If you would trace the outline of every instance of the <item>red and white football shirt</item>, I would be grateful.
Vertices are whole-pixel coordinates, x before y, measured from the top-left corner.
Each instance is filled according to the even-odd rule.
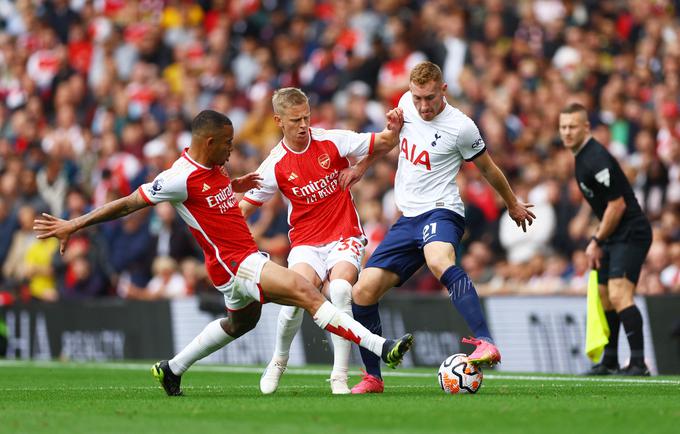
[[[317,128],[310,128],[310,143],[303,151],[297,152],[289,148],[282,140],[271,152],[258,169],[263,179],[260,189],[253,189],[246,193],[243,199],[255,205],[260,206],[280,190],[288,205],[289,238],[293,247],[299,245],[322,245],[345,238],[362,236],[363,232],[350,191],[340,189],[338,179],[341,171],[349,166],[348,156],[363,156],[372,153],[375,133],[357,133],[346,130],[328,130]]]
[[[258,251],[257,247],[238,206],[228,174],[220,167],[209,168],[201,165],[192,159],[185,150],[180,158],[176,160],[172,167],[158,175],[153,182],[145,184],[139,187],[140,194],[151,206],[163,201],[170,202],[188,226],[204,252],[207,271],[214,285],[219,287],[230,281],[237,271],[242,261],[249,255]]]

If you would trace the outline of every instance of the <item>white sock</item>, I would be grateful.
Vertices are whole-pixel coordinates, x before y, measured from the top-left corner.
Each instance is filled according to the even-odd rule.
[[[276,341],[273,360],[285,363],[288,361],[290,348],[293,340],[300,328],[303,320],[304,310],[300,308],[292,306],[282,306],[279,313],[276,334]]]
[[[222,319],[218,319],[208,324],[179,354],[169,361],[169,365],[172,372],[176,375],[181,375],[192,365],[197,361],[209,355],[233,341],[235,338],[227,334],[222,328],[220,324]]]
[[[334,349],[334,362],[331,377],[340,376],[347,376],[349,368],[349,360],[351,348],[351,342],[335,334],[330,334]],[[351,317],[352,316],[351,297],[352,285],[347,281],[343,279],[335,279],[330,282],[329,288],[330,300],[334,306]]]
[[[343,337],[358,344],[362,347],[372,352],[380,357],[382,356],[382,347],[386,339],[372,333],[362,325],[347,314],[340,311],[328,301],[325,301],[314,314],[313,318],[316,324],[321,328]]]

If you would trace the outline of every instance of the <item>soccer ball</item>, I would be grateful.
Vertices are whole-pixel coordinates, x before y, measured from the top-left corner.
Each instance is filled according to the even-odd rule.
[[[468,355],[461,353],[449,356],[440,366],[438,373],[438,379],[440,387],[444,392],[452,394],[465,393],[476,393],[482,385],[483,375],[481,368],[468,362]]]

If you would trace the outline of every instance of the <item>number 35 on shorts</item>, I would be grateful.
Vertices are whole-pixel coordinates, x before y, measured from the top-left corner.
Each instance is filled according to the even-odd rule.
[[[355,238],[347,238],[340,241],[340,246],[338,247],[338,251],[342,251],[349,250],[357,256],[361,256],[363,245],[360,241]]]

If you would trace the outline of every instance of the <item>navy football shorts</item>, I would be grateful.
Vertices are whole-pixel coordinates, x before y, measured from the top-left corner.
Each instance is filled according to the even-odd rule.
[[[465,223],[464,217],[449,209],[435,209],[415,217],[401,217],[390,229],[383,240],[366,263],[365,268],[372,267],[386,269],[399,275],[400,280],[397,286],[400,286],[414,274],[425,262],[423,247],[430,242],[437,241],[450,243],[456,249],[463,235]]]

